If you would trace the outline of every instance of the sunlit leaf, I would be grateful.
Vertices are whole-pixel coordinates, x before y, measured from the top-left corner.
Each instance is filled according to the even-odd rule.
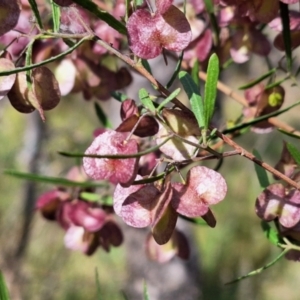
[[[0,269],[0,300],[10,300],[10,299],[7,287],[5,281],[5,279]]]
[[[219,73],[219,62],[218,58],[216,54],[212,54],[209,60],[207,71],[207,77],[205,85],[204,100],[204,115],[205,129],[207,129],[213,115],[215,107],[215,103],[217,92],[217,85]]]
[[[300,152],[295,146],[290,143],[287,143],[287,148],[290,153],[295,160],[298,166],[299,165],[300,167]]]
[[[265,221],[262,221],[261,224],[261,226],[265,235],[270,242],[275,245],[278,246],[278,244],[282,242],[282,241],[277,231],[273,229],[270,225],[271,224]]]
[[[145,108],[149,109],[151,112],[155,112],[155,107],[152,101],[149,96],[149,93],[143,88],[142,87],[139,91],[139,98],[142,103],[143,104]]]
[[[182,89],[178,88],[170,94],[164,101],[163,100],[159,106],[158,105],[157,111],[159,111],[163,108],[164,108],[166,104],[167,104],[175,98],[177,97],[181,90]]]
[[[150,300],[148,292],[147,285],[146,281],[144,279],[143,294],[144,300]]]
[[[51,3],[52,14],[53,26],[53,31],[55,32],[59,32],[60,26],[60,7],[52,0]]]
[[[196,84],[192,78],[187,72],[183,71],[182,70],[179,74],[179,79],[189,99],[191,104],[191,108],[197,120],[198,124],[200,128],[206,128],[206,126],[204,116],[204,108],[202,98],[200,95],[199,87]]]

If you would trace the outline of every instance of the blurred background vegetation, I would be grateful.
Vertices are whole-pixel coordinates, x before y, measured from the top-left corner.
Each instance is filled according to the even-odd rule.
[[[1,143],[0,152],[1,175],[0,192],[0,267],[7,281],[13,299],[48,300],[52,299],[81,300],[97,299],[97,288],[94,271],[98,270],[102,299],[109,300],[125,299],[121,291],[129,284],[127,280],[129,276],[126,247],[122,246],[107,253],[100,249],[91,257],[64,248],[63,241],[64,232],[54,223],[47,222],[38,213],[33,213],[29,229],[29,237],[27,247],[21,255],[19,247],[22,235],[25,194],[28,182],[2,174],[5,169],[28,171],[28,154],[30,146],[31,127],[35,116],[17,113],[5,99],[0,104],[0,139]],[[193,234],[196,250],[199,256],[200,277],[195,279],[202,294],[201,299],[227,300],[254,299],[268,300],[299,299],[299,285],[300,279],[299,264],[282,259],[274,266],[261,274],[232,285],[225,285],[225,283],[262,266],[269,262],[278,255],[280,250],[269,244],[260,227],[260,219],[256,216],[254,208],[255,199],[261,190],[251,162],[242,157],[230,157],[225,160],[220,170],[228,184],[228,193],[225,200],[213,208],[217,221],[217,226],[213,229],[203,226],[190,225]],[[57,108],[46,115],[46,138],[42,145],[40,161],[37,172],[50,176],[64,176],[70,167],[74,165],[74,160],[59,156],[56,151],[83,152],[91,142],[93,130],[100,126],[93,108],[93,103],[84,101],[80,96],[70,96],[62,100]],[[249,132],[236,141],[251,152],[255,147],[266,162],[274,165],[279,158],[283,139],[290,140],[275,130],[268,135],[259,135]],[[222,97],[223,123],[238,116],[241,108],[233,100]],[[300,128],[296,108],[294,112],[280,117],[291,125]],[[225,73],[223,79],[235,88],[244,80]],[[293,89],[288,86],[286,106],[296,101]],[[36,184],[37,195],[53,187],[45,184]],[[250,74],[256,65],[250,68],[241,69]],[[164,273],[164,265],[160,265],[161,272]],[[145,247],[142,239],[139,247]],[[209,166],[214,166],[216,162],[210,162]]]

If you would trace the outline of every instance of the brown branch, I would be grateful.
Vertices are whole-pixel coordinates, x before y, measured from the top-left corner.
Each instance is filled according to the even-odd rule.
[[[218,137],[219,137],[226,143],[232,147],[237,151],[238,151],[241,156],[243,156],[252,161],[258,165],[262,167],[274,175],[288,183],[290,185],[296,188],[296,189],[300,189],[300,185],[296,182],[291,179],[268,164],[262,161],[257,158],[251,153],[247,151],[225,135],[218,131],[216,133]]]

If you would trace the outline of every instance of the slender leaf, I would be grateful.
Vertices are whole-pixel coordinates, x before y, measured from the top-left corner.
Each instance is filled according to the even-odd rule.
[[[199,70],[199,62],[200,61],[196,60],[193,66],[191,73],[192,78],[196,84],[199,88],[199,92],[200,90],[200,85]]]
[[[110,121],[107,117],[106,115],[99,104],[95,102],[94,105],[96,112],[97,116],[99,120],[105,128],[112,128],[112,125]]]
[[[67,50],[57,55],[45,60],[44,61],[22,67],[16,68],[12,70],[0,72],[0,77],[25,71],[33,69],[44,65],[59,59],[63,57],[72,52],[78,47],[85,41],[89,39],[90,39],[90,37],[86,37],[82,39]]]
[[[127,34],[126,26],[122,23],[119,21],[113,16],[107,12],[100,9],[96,4],[89,0],[73,0],[73,2],[84,8],[102,20],[106,23],[111,27],[118,31],[119,33],[123,34]]]
[[[141,60],[142,64],[147,71],[151,74],[152,74],[152,72],[151,67],[148,61],[144,59]]]
[[[300,166],[300,152],[295,146],[290,143],[287,143],[287,148],[290,153],[295,160],[298,166]]]
[[[287,70],[290,71],[292,70],[292,45],[291,41],[290,22],[289,11],[288,4],[282,3],[284,2],[279,1],[280,11],[281,22],[283,27],[282,35],[283,35],[287,64]]]
[[[257,176],[261,187],[264,188],[265,188],[270,185],[267,173],[265,169],[260,166],[256,164],[254,164],[255,169],[256,173]],[[260,153],[255,149],[254,148],[253,153],[258,159],[262,160]]]
[[[277,246],[281,243],[282,243],[282,240],[279,235],[277,231],[273,229],[270,225],[271,224],[265,221],[262,221],[261,224],[261,226],[265,235],[269,241],[273,244]]]
[[[246,122],[224,130],[222,133],[225,134],[233,132],[237,130],[240,130],[247,127],[270,118],[273,117],[280,115],[288,111],[294,107],[299,105],[300,104],[300,100],[299,102],[297,102],[284,109],[273,112],[262,116],[254,119],[248,122]]]
[[[262,267],[256,270],[252,271],[247,274],[225,284],[228,285],[234,283],[252,276],[258,275],[259,274],[265,270],[272,266],[281,258],[290,250],[288,249],[286,249],[280,253],[274,260]]]
[[[184,51],[182,51],[177,62],[175,69],[171,78],[169,81],[166,85],[166,89],[169,89],[172,85],[177,77],[181,69],[181,66],[184,54]]]
[[[271,89],[281,84],[290,78],[290,76],[286,76],[286,77],[273,83],[269,84],[265,87],[265,91],[269,89]]]
[[[148,292],[147,285],[146,281],[144,279],[143,294],[144,300],[150,300]]]
[[[99,269],[95,268],[95,278],[97,290],[97,299],[100,300],[104,300],[103,293],[101,291],[102,289],[101,288],[99,276],[98,270]]]
[[[122,93],[116,91],[112,91],[111,94],[112,97],[120,102],[122,102],[128,99],[129,97],[126,95]]]
[[[141,88],[139,91],[139,98],[144,107],[148,109],[149,110],[154,113],[155,111],[155,107],[151,99],[150,98],[149,93],[145,90],[147,89]]]
[[[13,170],[6,170],[5,169],[4,174],[15,177],[16,178],[27,180],[49,184],[51,184],[61,186],[80,187],[84,188],[89,187],[102,187],[106,185],[102,183],[93,182],[85,181],[87,182],[82,182],[74,181],[63,178],[56,177],[52,177],[27,173],[20,172]]]
[[[40,29],[43,29],[43,25],[41,17],[35,0],[28,0],[29,3],[31,7],[31,9],[33,13],[38,25]]]
[[[288,132],[282,129],[278,128],[277,130],[282,133],[288,136],[298,139],[300,139],[300,136],[292,133],[290,132]]]
[[[158,145],[151,147],[146,150],[133,154],[122,155],[112,154],[106,154],[102,155],[92,154],[76,153],[62,152],[58,152],[60,155],[68,157],[78,157],[83,158],[81,157],[100,158],[119,159],[133,158],[142,156],[153,152],[157,150],[163,145],[169,141],[171,137],[167,137],[163,142]]]
[[[191,108],[197,120],[198,124],[200,128],[205,128],[204,111],[203,101],[198,87],[191,77],[187,72],[183,71],[182,70],[179,74],[179,79],[189,99],[191,104]]]
[[[208,224],[201,218],[190,218],[183,215],[179,215],[180,217],[181,218],[187,221],[196,225],[203,226],[208,226]]]
[[[55,3],[51,0],[52,17],[53,23],[53,31],[57,33],[58,31],[59,33],[60,25],[60,7]]]
[[[219,62],[218,58],[216,54],[212,54],[209,60],[207,72],[207,79],[205,84],[204,101],[204,115],[205,129],[209,128],[208,127],[214,112],[215,107],[215,103],[217,92],[217,85],[219,73]]]
[[[247,89],[252,87],[264,80],[276,72],[276,70],[278,69],[274,68],[272,69],[266,73],[254,80],[249,83],[244,85],[238,88],[241,90]]]
[[[8,291],[5,281],[5,279],[0,269],[0,300],[10,300],[9,292]]]
[[[175,98],[177,97],[181,90],[179,87],[178,89],[177,89],[174,91],[163,101],[161,103],[158,107],[157,110],[158,112],[166,106],[166,104],[167,104]]]

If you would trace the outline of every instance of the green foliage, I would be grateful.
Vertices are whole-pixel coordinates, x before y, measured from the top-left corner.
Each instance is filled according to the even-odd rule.
[[[125,25],[119,21],[113,16],[106,11],[100,10],[98,6],[93,2],[89,0],[74,0],[72,1],[89,11],[100,19],[107,23],[110,26],[122,34],[126,34],[127,32]]]
[[[300,152],[293,144],[289,143],[287,143],[287,145],[286,145],[288,150],[292,156],[295,160],[298,166],[299,164],[300,166]]]
[[[109,119],[106,115],[105,112],[104,112],[99,104],[95,102],[94,105],[97,116],[99,120],[104,127],[105,128],[112,128],[112,125]]]
[[[269,241],[273,244],[277,246],[281,243],[283,242],[279,235],[277,231],[270,226],[270,223],[266,222],[267,221],[262,221],[261,224],[262,229],[265,235]]]
[[[0,300],[10,300],[10,299],[7,287],[5,281],[5,279],[0,269]]]
[[[13,170],[7,170],[3,172],[5,173],[4,174],[20,179],[33,181],[37,182],[41,182],[45,183],[59,186],[74,187],[80,187],[84,188],[91,187],[101,187],[106,186],[104,185],[106,184],[89,181],[83,182],[74,181],[63,178],[55,177],[51,177],[40,175],[29,173],[25,173]]]
[[[254,80],[247,84],[239,87],[240,90],[248,89],[256,85],[264,80],[274,74],[277,70],[278,69],[274,68],[272,69],[266,73],[260,76]]]
[[[146,89],[143,88],[139,90],[139,98],[145,108],[146,108],[150,111],[154,113],[155,113],[155,107],[151,99],[150,98],[149,94],[146,90]]]
[[[254,164],[255,169],[256,173],[257,176],[261,187],[264,188],[265,188],[270,185],[266,170],[257,164]],[[255,149],[254,148],[253,153],[258,159],[262,161],[262,159],[260,153]]]
[[[205,124],[204,129],[208,129],[209,124],[213,115],[215,108],[215,104],[217,92],[217,85],[219,73],[219,62],[218,58],[216,54],[212,54],[209,60],[207,71],[207,77],[205,86],[204,97],[204,122]]]
[[[179,79],[190,101],[191,107],[192,110],[197,120],[199,127],[199,128],[203,128],[207,127],[207,124],[205,124],[204,113],[204,107],[202,98],[200,94],[199,88],[192,78],[187,72],[183,71],[182,70],[179,74]]]
[[[52,15],[53,25],[53,31],[57,33],[58,31],[59,33],[60,25],[60,7],[55,3],[51,0],[50,2],[51,2]]]

